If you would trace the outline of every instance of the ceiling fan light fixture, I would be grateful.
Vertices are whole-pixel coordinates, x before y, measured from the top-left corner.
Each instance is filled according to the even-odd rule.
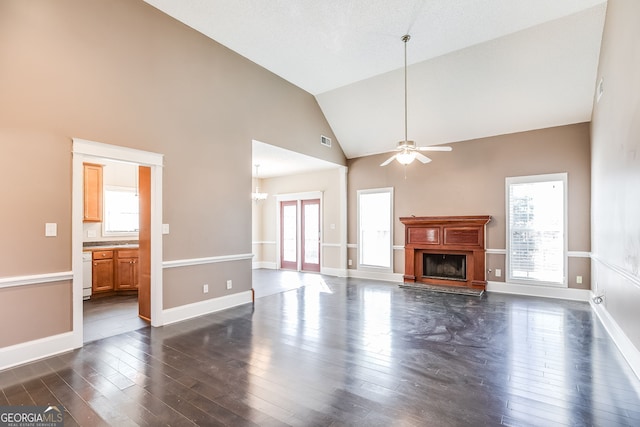
[[[411,37],[407,34],[401,38],[404,44],[404,140],[398,142],[395,151],[398,152],[379,165],[383,167],[389,164],[395,159],[401,164],[405,166],[409,165],[417,158],[421,163],[425,164],[431,162],[429,158],[418,152],[421,151],[451,151],[451,147],[417,147],[414,140],[408,140],[407,135],[408,122],[407,115],[408,106],[407,97],[407,43]]]
[[[414,151],[404,150],[396,155],[396,159],[400,164],[404,165],[408,165],[414,161],[416,157],[416,152]]]

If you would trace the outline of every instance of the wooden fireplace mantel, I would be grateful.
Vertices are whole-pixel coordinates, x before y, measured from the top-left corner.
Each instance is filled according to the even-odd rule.
[[[486,285],[485,266],[485,231],[486,225],[492,218],[487,215],[482,216],[446,216],[424,217],[401,217],[400,221],[405,225],[405,267],[404,282],[420,282],[428,284],[451,286],[463,286],[476,289],[485,289]],[[431,254],[436,253],[466,255],[466,281],[458,281],[423,277],[423,257],[424,253]]]

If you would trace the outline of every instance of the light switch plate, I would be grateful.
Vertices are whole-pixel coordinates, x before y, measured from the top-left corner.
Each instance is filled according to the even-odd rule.
[[[495,277],[501,277],[501,269],[495,269]]]
[[[97,237],[97,235],[96,230],[87,230],[87,237],[89,238],[93,238]]]
[[[56,237],[57,235],[57,223],[46,223],[45,226],[45,236],[48,237]]]
[[[169,224],[162,224],[162,234],[166,235],[169,234],[170,230]]]

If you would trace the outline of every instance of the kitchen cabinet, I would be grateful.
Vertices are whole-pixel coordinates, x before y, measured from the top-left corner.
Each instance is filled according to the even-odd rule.
[[[121,249],[117,251],[117,256],[115,265],[116,269],[115,273],[116,275],[116,279],[115,290],[138,290],[138,272],[139,268],[138,259],[138,249]]]
[[[83,163],[83,175],[84,181],[83,185],[84,195],[84,205],[83,222],[102,222],[103,218],[103,166],[98,164],[88,163]]]
[[[113,255],[114,251],[110,250],[101,250],[93,252],[92,292],[95,293],[105,292],[114,290],[114,262]]]

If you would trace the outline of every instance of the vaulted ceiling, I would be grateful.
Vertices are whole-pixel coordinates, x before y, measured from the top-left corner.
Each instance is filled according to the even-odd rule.
[[[408,71],[408,137],[420,145],[441,144],[527,130],[590,121],[606,3],[600,0],[306,0],[144,0],[155,7],[314,95],[348,158],[391,151],[404,134],[403,34],[411,34],[407,45]]]

